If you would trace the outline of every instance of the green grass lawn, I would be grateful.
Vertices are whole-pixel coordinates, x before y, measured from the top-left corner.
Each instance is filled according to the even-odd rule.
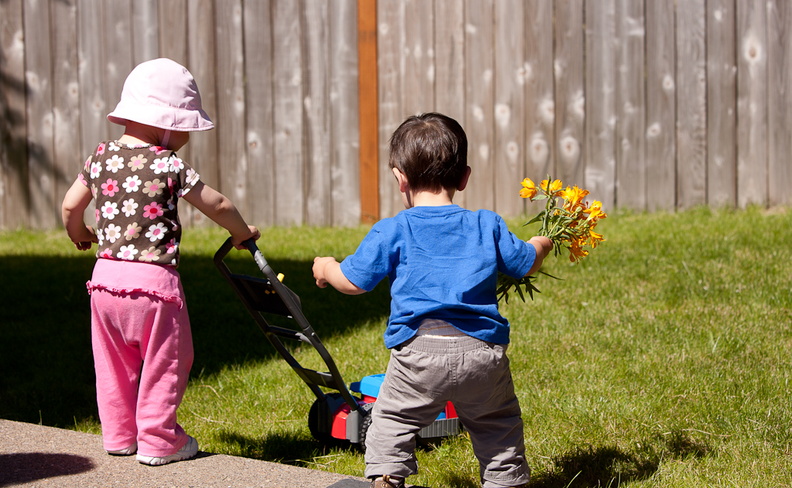
[[[792,408],[790,401],[792,338],[792,211],[752,209],[741,211],[692,210],[673,214],[613,214],[598,226],[608,240],[587,259],[575,266],[551,257],[543,269],[562,281],[541,277],[536,284],[542,291],[533,302],[523,303],[515,296],[501,309],[513,324],[509,356],[524,416],[527,453],[533,474],[531,488],[596,487],[739,487],[792,486]],[[275,353],[210,260],[226,236],[219,229],[187,229],[181,269],[193,324],[196,362],[179,418],[205,451],[232,454],[362,476],[363,455],[353,449],[321,446],[308,432],[307,415],[313,399],[309,390]],[[63,232],[0,232],[0,369],[0,417],[98,433],[90,349],[88,297],[84,285],[91,273],[93,255],[74,251]],[[315,255],[345,256],[353,251],[368,229],[299,228],[265,229],[260,246],[275,270],[286,274],[285,283],[300,295],[306,314],[349,382],[384,371],[388,356],[381,339],[388,310],[387,284],[357,298],[314,287],[310,266]],[[432,487],[478,487],[478,467],[465,434],[419,452],[420,474],[408,480],[413,484]],[[248,253],[232,251],[229,262],[256,275]],[[321,366],[313,350],[304,346],[293,351],[307,365]],[[514,219],[512,229],[526,239],[532,231]]]

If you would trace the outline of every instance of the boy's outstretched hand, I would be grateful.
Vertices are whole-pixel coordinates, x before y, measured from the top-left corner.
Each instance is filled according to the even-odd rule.
[[[312,269],[314,278],[318,287],[323,288],[327,287],[328,283],[326,275],[326,269],[328,264],[332,262],[338,264],[336,259],[332,257],[315,257]]]
[[[356,295],[365,293],[365,291],[352,283],[348,280],[341,270],[339,262],[333,257],[315,257],[312,269],[317,286],[324,289],[329,284],[342,293],[350,295]]]

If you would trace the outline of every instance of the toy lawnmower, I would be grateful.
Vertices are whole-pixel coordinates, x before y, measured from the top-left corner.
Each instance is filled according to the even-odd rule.
[[[345,441],[363,448],[367,430],[370,424],[370,414],[385,374],[372,374],[347,386],[330,354],[324,346],[303,313],[300,298],[282,282],[282,275],[277,275],[268,263],[254,241],[250,239],[244,243],[264,277],[257,277],[232,273],[224,259],[234,247],[229,237],[215,255],[214,263],[235,291],[267,339],[311,390],[316,398],[309,411],[308,423],[311,434],[318,440],[327,443]],[[450,402],[434,422],[420,431],[418,437],[424,441],[456,435],[462,429],[453,406]],[[285,345],[291,341],[309,344],[315,349],[325,364],[327,371],[323,372],[303,367]],[[267,319],[276,316],[288,318],[286,326],[272,325]]]

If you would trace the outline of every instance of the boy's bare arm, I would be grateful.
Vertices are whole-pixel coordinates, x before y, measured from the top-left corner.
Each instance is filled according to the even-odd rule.
[[[536,250],[536,258],[531,268],[526,275],[527,276],[531,275],[539,270],[545,258],[550,252],[552,250],[553,244],[549,238],[542,236],[534,236],[527,242],[532,245],[533,245]]]
[[[324,288],[329,284],[342,293],[350,295],[358,295],[366,292],[349,281],[343,273],[337,260],[332,257],[316,257],[313,266],[313,273],[317,286]]]

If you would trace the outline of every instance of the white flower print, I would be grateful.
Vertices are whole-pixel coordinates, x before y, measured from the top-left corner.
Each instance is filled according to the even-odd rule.
[[[173,156],[170,160],[171,167],[173,171],[173,172],[178,174],[184,167],[183,161],[180,158]]]
[[[185,181],[187,185],[191,186],[195,184],[199,179],[200,177],[198,173],[192,168],[191,168],[187,170],[187,176]]]
[[[136,247],[132,244],[126,246],[122,246],[116,256],[117,258],[127,260],[133,260],[136,255],[140,252],[135,248]]]
[[[119,205],[115,202],[105,202],[101,208],[101,212],[103,217],[110,220],[114,219],[116,215],[120,214],[120,210],[116,207]]]
[[[106,170],[113,173],[117,173],[119,169],[124,169],[124,159],[118,155],[114,155],[106,161]]]
[[[100,175],[102,170],[100,162],[94,162],[91,164],[90,173],[90,178],[93,179],[98,178]]]
[[[130,217],[135,214],[139,204],[131,198],[126,200],[122,204],[122,209],[121,209],[126,217]]]
[[[113,141],[108,144],[107,150],[116,152],[120,150],[120,146],[115,142]]]
[[[136,175],[127,177],[125,181],[121,186],[127,191],[125,192],[130,193],[137,192],[140,188],[142,182],[138,176]]]
[[[141,252],[141,256],[140,256],[139,260],[145,262],[153,262],[158,260],[160,253],[161,255],[161,250],[155,247],[151,247],[146,250]]]
[[[161,222],[156,224],[149,227],[148,231],[145,235],[151,242],[155,242],[161,240],[165,235],[167,229],[163,222]]]
[[[103,229],[99,228],[97,229],[96,230],[96,234],[98,242],[98,246],[102,246],[104,242],[104,234]]]
[[[121,237],[121,227],[117,225],[113,224],[109,224],[105,230],[105,237],[110,243],[114,243],[118,239]]]
[[[150,166],[150,169],[153,170],[155,174],[159,174],[168,172],[170,166],[168,158],[156,158]]]

